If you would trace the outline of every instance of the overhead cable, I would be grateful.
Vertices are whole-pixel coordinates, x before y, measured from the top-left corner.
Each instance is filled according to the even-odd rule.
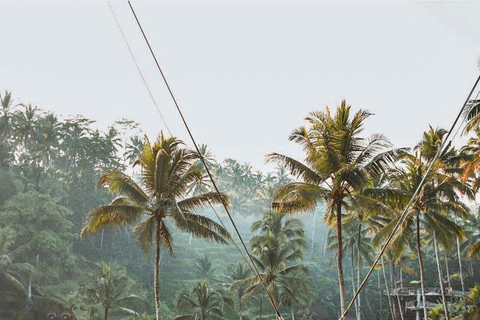
[[[161,76],[179,114],[191,140],[208,175],[217,194],[221,195],[216,183],[201,152],[181,110],[177,101],[166,78],[147,37],[135,11],[130,1],[127,2],[129,6],[146,43],[155,62],[158,70]],[[264,280],[260,274],[256,265],[234,221],[226,203],[222,197],[222,204],[245,251],[253,267],[255,274],[261,283],[270,302],[277,316],[278,320],[283,320],[283,319],[274,300],[266,286]]]
[[[461,117],[470,99],[480,80],[480,75],[476,80],[461,109],[460,110],[447,134],[445,136],[435,156],[429,165],[423,177],[418,186],[394,227],[376,258],[362,282],[358,287],[352,299],[339,320],[343,320],[346,316],[363,288],[371,275],[382,256],[395,237],[398,230],[405,220],[410,210],[412,205],[416,200],[436,161],[442,153],[445,148],[449,148],[452,142],[449,138]]]

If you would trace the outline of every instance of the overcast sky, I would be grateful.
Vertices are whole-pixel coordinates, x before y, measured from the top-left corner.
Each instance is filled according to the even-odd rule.
[[[134,2],[135,7],[174,92],[198,141],[209,145],[219,159],[231,158],[252,163],[256,168],[264,169],[264,154],[275,151],[302,158],[300,149],[288,140],[289,133],[301,124],[309,111],[322,109],[327,105],[334,107],[344,98],[354,109],[365,108],[376,114],[366,122],[366,133],[383,132],[396,146],[411,146],[417,142],[428,125],[447,127],[451,124],[479,72],[477,64],[480,53],[480,3],[382,3],[232,4],[175,4]],[[164,126],[148,95],[114,20],[107,2],[93,3],[0,3],[0,90],[12,91],[17,101],[34,104],[62,115],[81,114],[94,119],[103,127],[124,116],[137,121],[148,135],[155,136]],[[186,133],[161,81],[126,2],[114,2],[113,7],[173,134],[189,142]]]

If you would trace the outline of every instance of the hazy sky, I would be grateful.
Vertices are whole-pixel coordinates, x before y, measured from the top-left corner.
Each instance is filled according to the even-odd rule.
[[[449,127],[478,74],[477,62],[480,55],[480,3],[380,3],[232,4],[174,4],[133,2],[138,14],[197,140],[208,144],[220,160],[227,157],[250,162],[257,168],[264,168],[264,154],[275,151],[302,158],[299,148],[287,140],[289,133],[301,124],[309,111],[322,109],[327,105],[334,107],[344,98],[354,109],[365,108],[376,114],[367,121],[366,133],[383,132],[398,146],[410,146],[417,142],[428,125]],[[63,115],[82,114],[97,120],[103,127],[124,116],[138,121],[147,134],[154,136],[164,127],[143,85],[106,2],[96,3],[0,3],[0,91],[12,90],[18,102],[29,102]],[[126,3],[114,2],[113,7],[173,134],[187,141],[187,135],[160,79]]]

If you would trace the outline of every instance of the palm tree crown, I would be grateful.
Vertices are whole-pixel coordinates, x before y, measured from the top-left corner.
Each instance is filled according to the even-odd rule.
[[[118,170],[107,171],[99,180],[99,185],[107,187],[110,193],[120,195],[109,204],[94,209],[89,212],[81,234],[83,238],[102,229],[112,226],[118,227],[128,224],[136,223],[134,230],[135,237],[141,248],[148,254],[154,239],[155,241],[155,295],[157,314],[157,320],[160,318],[159,311],[160,305],[158,283],[158,273],[160,244],[165,247],[174,255],[171,232],[167,226],[167,221],[171,221],[179,230],[187,232],[199,237],[225,243],[231,238],[227,230],[213,220],[193,212],[193,210],[210,204],[222,203],[227,204],[228,200],[225,195],[212,192],[200,194],[190,197],[188,193],[190,184],[201,179],[202,175],[195,162],[199,156],[194,152],[180,147],[183,142],[173,137],[165,137],[162,132],[153,144],[145,143],[142,153],[136,162],[141,168],[140,183]]]
[[[340,302],[342,314],[345,309],[345,294],[342,261],[342,209],[348,200],[365,187],[372,178],[382,172],[386,166],[394,161],[399,153],[400,149],[383,151],[391,145],[383,135],[375,134],[368,139],[359,136],[362,131],[365,120],[372,114],[362,109],[352,115],[351,108],[344,100],[333,115],[327,106],[326,111],[311,112],[306,119],[308,126],[303,126],[293,131],[290,136],[290,140],[300,144],[305,152],[305,163],[284,155],[276,153],[272,153],[267,156],[267,160],[278,164],[288,169],[292,175],[302,181],[284,184],[277,189],[274,196],[274,205],[285,211],[308,211],[314,209],[323,200],[327,202],[326,220],[330,226],[336,226],[338,240],[337,267],[340,291]]]

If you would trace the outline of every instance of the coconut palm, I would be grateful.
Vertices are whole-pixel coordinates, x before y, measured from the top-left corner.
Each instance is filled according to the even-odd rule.
[[[174,317],[174,320],[191,320],[226,319],[223,315],[222,306],[227,305],[233,309],[233,301],[229,298],[225,296],[222,290],[211,288],[205,280],[196,284],[192,290],[183,292],[177,297],[177,307],[182,310],[188,310],[190,313]]]
[[[255,276],[242,280],[235,281],[231,286],[229,290],[236,290],[244,285],[248,285],[242,298],[243,302],[244,301],[262,290],[264,284],[272,298],[277,305],[291,305],[299,303],[303,293],[308,290],[308,285],[302,275],[308,272],[307,268],[301,264],[297,264],[297,261],[303,259],[303,249],[306,245],[302,223],[297,219],[290,219],[284,220],[286,214],[277,212],[272,210],[265,213],[263,219],[257,221],[252,224],[252,231],[260,230],[260,234],[253,237],[250,241],[254,261],[259,270],[259,273],[262,280]]]
[[[14,107],[11,92],[5,91],[2,97],[0,93],[0,102],[1,106],[0,113],[0,136],[6,139],[10,138],[11,130],[12,132],[14,113]]]
[[[14,116],[15,116],[15,135],[18,140],[22,142],[24,147],[29,150],[35,145],[37,137],[38,131],[37,121],[38,117],[38,113],[39,109],[30,104],[24,106],[24,111],[17,111]]]
[[[211,274],[214,270],[215,268],[212,267],[212,263],[213,259],[209,257],[205,254],[203,254],[203,255],[195,260],[194,267],[196,272],[201,275],[201,276],[205,281],[209,280],[209,278]]]
[[[468,185],[461,183],[459,175],[463,173],[462,169],[458,169],[460,162],[460,160],[465,158],[461,153],[459,157],[454,148],[446,148],[439,156],[437,161],[439,162],[437,169],[441,174],[450,177],[455,184],[455,186],[449,186],[473,198],[473,191],[469,189]],[[431,126],[429,126],[429,130],[423,133],[423,137],[419,144],[415,147],[419,152],[421,158],[423,158],[426,163],[431,163],[438,152],[447,131],[439,128],[435,129]],[[441,291],[444,311],[446,320],[449,320],[449,312],[447,306],[445,292],[443,282],[443,278],[442,269],[440,264],[439,251],[439,243],[437,240],[437,233],[434,231],[432,235],[433,244],[435,252],[439,284]],[[467,216],[468,212],[464,207],[461,211],[464,218]],[[455,239],[451,239],[451,243],[454,240],[459,241],[458,237]],[[435,181],[432,181],[434,185],[439,184]],[[439,194],[439,196],[443,196],[443,194]]]
[[[14,243],[13,239],[14,235],[12,231],[8,229],[0,229],[0,283],[2,283],[2,287],[10,287],[27,297],[27,291],[22,281],[28,279],[34,272],[34,267],[27,263],[18,263],[14,262],[15,257],[19,255],[21,256],[22,251],[26,247],[19,247],[14,250],[10,250],[10,248]]]
[[[289,139],[301,145],[306,155],[304,163],[282,154],[274,153],[268,155],[266,159],[288,169],[292,175],[302,181],[288,183],[278,188],[273,199],[282,210],[290,212],[304,212],[314,209],[322,200],[327,202],[326,221],[331,226],[336,226],[338,248],[337,259],[337,267],[340,296],[340,307],[343,315],[345,308],[345,292],[342,262],[343,257],[342,232],[342,222],[343,208],[346,201],[365,186],[373,175],[382,171],[383,166],[394,160],[399,150],[393,150],[382,153],[390,144],[383,135],[372,135],[370,139],[360,137],[365,120],[371,115],[368,111],[360,110],[352,115],[351,108],[344,100],[333,115],[327,106],[326,111],[311,112],[307,118],[308,127],[303,126],[293,131]]]
[[[125,150],[125,156],[124,154],[125,159],[129,164],[133,165],[139,158],[143,150],[143,148],[144,142],[142,138],[138,136],[132,136],[134,137],[130,137],[129,141],[126,145]]]
[[[370,264],[372,260],[371,257],[373,250],[371,243],[371,239],[368,235],[370,230],[362,229],[362,221],[353,215],[344,220],[344,227],[343,252],[350,252],[351,272],[351,277],[353,293],[355,293],[360,282],[360,274],[362,266],[362,261],[366,261]],[[337,239],[335,235],[330,235],[327,239],[327,249],[338,251]],[[359,296],[355,302],[355,307],[357,319],[361,319],[361,301]]]
[[[222,243],[227,243],[227,239],[231,239],[229,233],[221,225],[206,217],[194,213],[193,210],[214,203],[227,203],[227,196],[211,192],[189,197],[187,191],[191,182],[201,179],[201,174],[195,164],[197,157],[196,153],[181,147],[182,142],[174,137],[165,137],[162,131],[154,143],[150,145],[148,138],[137,164],[141,167],[140,184],[125,174],[117,170],[108,171],[99,179],[99,185],[107,187],[110,193],[120,195],[109,204],[93,209],[88,214],[81,234],[83,239],[91,234],[111,226],[122,226],[126,224],[137,224],[134,228],[134,235],[141,248],[148,254],[153,240],[155,244],[154,277],[156,314],[157,320],[160,319],[159,267],[160,245],[165,246],[173,257],[174,253],[171,233],[167,225],[170,220],[179,230],[193,234],[194,236]]]
[[[128,301],[143,300],[141,297],[130,293],[132,286],[131,280],[127,276],[125,269],[116,267],[111,267],[107,264],[103,262],[97,265],[99,272],[90,277],[94,279],[92,284],[86,286],[79,289],[79,293],[91,307],[91,314],[93,314],[97,308],[103,308],[104,320],[108,320],[108,315],[110,311],[119,312],[128,315],[138,316],[137,312],[129,308],[124,307],[124,303],[128,303]]]
[[[50,162],[51,157],[56,153],[59,141],[58,141],[60,133],[60,123],[59,123],[56,115],[52,113],[48,113],[45,117],[41,118],[39,122],[38,135],[39,141],[37,149],[40,154],[41,159],[43,166],[48,166]]]
[[[477,216],[476,219],[472,219],[473,221],[469,227],[471,230],[468,237],[467,244],[468,244],[467,251],[467,257],[470,258],[479,258],[480,256],[480,223],[480,217]]]
[[[425,292],[421,238],[428,232],[435,236],[438,243],[448,251],[457,237],[462,238],[464,233],[459,226],[447,216],[447,213],[463,217],[469,210],[459,199],[458,190],[467,191],[466,187],[456,178],[444,173],[439,167],[442,162],[438,162],[426,178],[426,182],[422,187],[418,197],[408,212],[405,220],[390,247],[401,247],[415,237],[416,247],[419,264],[420,281],[423,301],[426,301]],[[427,164],[417,155],[404,155],[400,166],[391,172],[389,194],[396,193],[396,202],[391,206],[396,206],[399,211],[403,208],[417,189],[427,170]],[[377,242],[382,242],[393,229],[400,216],[398,212],[385,227],[376,234]],[[427,318],[426,304],[424,302],[424,317]]]
[[[252,274],[252,269],[240,261],[239,263],[229,265],[228,270],[227,278],[231,284],[232,283],[250,278]],[[245,290],[247,286],[246,285],[242,286],[238,286],[235,290],[237,292],[238,304],[237,308],[239,315],[239,319],[242,320],[242,311],[243,305],[242,300]]]

